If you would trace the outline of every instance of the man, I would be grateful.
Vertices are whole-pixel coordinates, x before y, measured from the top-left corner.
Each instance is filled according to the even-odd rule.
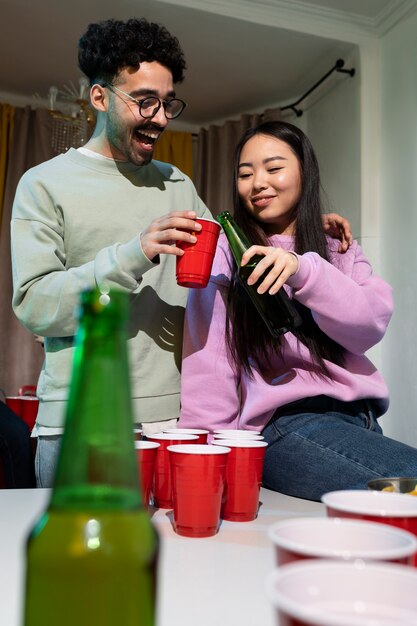
[[[135,421],[148,433],[174,424],[179,413],[179,384],[183,314],[188,291],[175,284],[175,258],[183,252],[175,245],[175,240],[196,241],[191,231],[201,228],[195,222],[196,217],[210,217],[210,212],[199,198],[190,180],[172,165],[151,161],[155,142],[171,120],[182,112],[184,104],[175,97],[173,84],[182,81],[185,63],[179,43],[164,27],[141,20],[132,19],[124,23],[113,20],[90,25],[79,43],[79,66],[91,81],[91,102],[97,113],[97,123],[91,139],[82,149],[69,151],[26,172],[17,189],[12,218],[12,248],[14,288],[13,307],[20,321],[34,333],[45,337],[45,361],[37,388],[40,404],[35,432],[38,436],[36,467],[38,486],[51,486],[62,429],[73,353],[73,339],[77,324],[74,313],[81,291],[95,286],[116,287],[131,293],[131,317],[129,329],[129,348]]]
[[[69,151],[26,172],[18,186],[12,215],[13,305],[16,315],[29,330],[45,338],[45,361],[37,388],[40,404],[35,432],[38,437],[36,465],[38,486],[51,486],[62,431],[73,352],[73,340],[77,324],[74,313],[81,291],[97,285],[106,289],[115,287],[131,293],[131,314],[128,343],[135,422],[148,434],[176,424],[179,413],[180,367],[183,317],[188,291],[175,284],[175,259],[182,253],[174,241],[196,241],[192,231],[200,229],[195,217],[210,217],[210,212],[199,198],[191,181],[174,166],[152,160],[155,143],[170,121],[181,114],[185,104],[175,96],[174,85],[184,80],[185,60],[177,39],[162,26],[138,18],[124,22],[112,20],[90,25],[79,43],[79,66],[91,81],[90,99],[97,115],[96,129],[85,147]]]

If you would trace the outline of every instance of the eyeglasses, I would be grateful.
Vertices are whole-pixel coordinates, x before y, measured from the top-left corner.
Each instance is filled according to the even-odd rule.
[[[105,84],[112,90],[119,92],[137,104],[139,109],[139,113],[144,119],[151,118],[156,115],[162,104],[166,119],[173,119],[179,117],[185,108],[186,107],[186,103],[180,99],[175,98],[168,100],[162,100],[156,96],[149,96],[140,100],[135,98],[109,82]]]

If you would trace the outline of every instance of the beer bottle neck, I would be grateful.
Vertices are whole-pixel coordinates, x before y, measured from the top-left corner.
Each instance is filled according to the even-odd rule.
[[[240,267],[242,256],[251,245],[244,233],[237,225],[230,214],[226,211],[218,214],[218,219],[228,240],[228,242],[234,258],[238,267]]]
[[[133,439],[133,422],[125,324],[125,317],[122,308],[124,294],[110,295],[114,300],[110,307],[95,310],[89,300],[83,314],[76,340],[71,384],[67,407],[65,427],[55,478],[50,507],[76,509],[80,507],[93,510],[128,509],[142,507],[138,480],[137,464]]]

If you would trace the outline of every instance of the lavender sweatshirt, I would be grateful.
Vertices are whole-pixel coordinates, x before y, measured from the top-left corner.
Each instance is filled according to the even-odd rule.
[[[254,364],[252,379],[243,372],[235,373],[229,362],[225,341],[226,299],[233,263],[226,238],[221,234],[209,284],[206,289],[191,289],[186,310],[181,381],[181,402],[180,427],[231,428],[263,429],[277,408],[297,400],[322,394],[344,401],[363,399],[375,399],[379,416],[388,408],[388,393],[383,378],[364,353],[382,339],[392,314],[392,291],[389,285],[373,273],[369,263],[356,241],[345,254],[337,253],[339,242],[328,237],[329,263],[312,251],[299,256],[298,272],[288,279],[285,288],[292,297],[311,309],[315,321],[326,334],[346,349],[345,367],[326,361],[330,377],[317,377],[318,369],[306,347],[295,339],[292,333],[287,333],[282,337],[281,352],[272,354],[271,367],[258,368]],[[293,250],[293,237],[274,235],[269,240],[271,246]]]

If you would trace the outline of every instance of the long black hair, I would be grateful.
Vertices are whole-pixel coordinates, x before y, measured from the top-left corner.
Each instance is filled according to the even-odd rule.
[[[294,251],[301,254],[312,250],[328,261],[329,259],[325,235],[322,220],[322,206],[320,194],[320,177],[318,163],[312,145],[308,138],[298,127],[284,121],[272,121],[262,123],[246,131],[235,149],[233,187],[234,219],[245,233],[252,244],[267,246],[269,245],[263,225],[247,210],[238,193],[238,176],[241,151],[248,140],[257,135],[271,136],[286,143],[298,159],[301,178],[301,191],[299,200],[293,210],[295,222],[294,236],[295,242]],[[230,356],[237,370],[241,368],[251,375],[251,359],[259,366],[270,361],[271,351],[280,351],[280,340],[274,339],[261,321],[255,308],[248,301],[248,297],[239,283],[236,267],[228,293],[226,325],[226,340]],[[292,332],[308,349],[317,366],[317,374],[325,377],[328,373],[324,360],[329,360],[340,365],[344,364],[344,349],[320,330],[313,318],[310,309],[293,299],[304,323]]]

